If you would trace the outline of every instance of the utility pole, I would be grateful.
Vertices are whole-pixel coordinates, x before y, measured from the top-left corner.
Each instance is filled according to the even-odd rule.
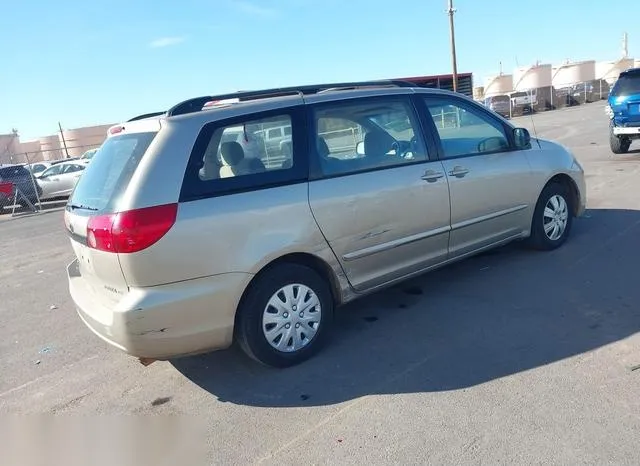
[[[451,51],[452,58],[453,80],[453,91],[457,93],[458,82],[457,63],[455,42],[454,19],[454,14],[456,11],[453,6],[453,0],[448,0],[448,8],[447,12],[449,16],[450,31]]]
[[[63,131],[62,127],[60,122],[58,122],[59,130],[60,132],[60,136],[62,140],[65,152],[66,158],[69,158],[69,155],[67,146]]]

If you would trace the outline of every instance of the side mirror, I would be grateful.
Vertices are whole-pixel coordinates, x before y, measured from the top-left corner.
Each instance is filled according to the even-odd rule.
[[[528,130],[524,128],[514,128],[513,132],[515,144],[517,149],[527,149],[531,147],[531,139],[530,134]]]
[[[364,142],[360,141],[362,142],[358,142],[356,146],[356,151],[358,155],[365,155],[364,144]]]

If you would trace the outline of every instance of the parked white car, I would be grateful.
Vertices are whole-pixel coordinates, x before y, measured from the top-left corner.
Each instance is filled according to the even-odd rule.
[[[54,165],[48,168],[36,177],[38,183],[42,189],[41,200],[47,200],[68,197],[72,192],[77,182],[88,164],[88,162],[78,161],[65,162]]]
[[[80,160],[83,161],[89,162],[93,157],[98,150],[100,148],[93,148],[95,149],[91,149],[85,152],[81,155]]]
[[[25,165],[25,169],[26,168],[31,172],[34,177],[36,177],[43,172],[48,168],[52,166],[53,165],[49,162],[35,162],[30,165]]]

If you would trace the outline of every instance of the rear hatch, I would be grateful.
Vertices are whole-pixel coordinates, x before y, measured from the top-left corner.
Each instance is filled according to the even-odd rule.
[[[489,108],[499,113],[503,113],[509,114],[510,108],[510,98],[506,94],[501,96],[495,96],[490,98],[489,103]]]
[[[85,288],[102,299],[117,301],[127,292],[127,284],[120,265],[118,254],[128,247],[130,251],[135,245],[129,244],[131,238],[121,236],[131,231],[131,224],[128,228],[122,222],[135,222],[140,220],[120,211],[118,205],[143,156],[157,133],[159,126],[155,129],[142,132],[120,132],[114,135],[110,135],[84,171],[69,200],[65,212],[65,223],[78,264],[78,273],[82,277]],[[119,233],[114,233],[114,225],[118,220],[121,226]]]
[[[613,112],[616,125],[621,126],[640,126],[640,69],[622,73],[611,90],[609,99],[609,103]]]

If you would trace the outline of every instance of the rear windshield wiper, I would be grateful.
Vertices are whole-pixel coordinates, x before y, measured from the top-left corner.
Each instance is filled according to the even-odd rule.
[[[68,207],[72,209],[72,210],[79,209],[87,210],[92,211],[97,211],[100,209],[93,207],[88,206],[81,204],[75,204],[72,203],[68,204]]]

